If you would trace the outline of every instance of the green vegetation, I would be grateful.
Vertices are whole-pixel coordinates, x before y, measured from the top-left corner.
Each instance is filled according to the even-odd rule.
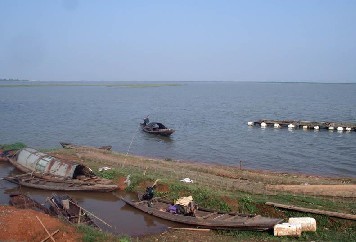
[[[103,178],[113,180],[117,179],[120,175],[121,174],[117,171],[119,170],[113,169],[109,169],[111,170],[107,170],[99,171],[97,174],[97,175]]]
[[[108,241],[125,242],[129,242],[131,241],[130,237],[126,236],[115,236],[111,234],[100,231],[89,226],[84,225],[81,225],[77,226],[78,231],[83,234],[83,241],[86,242],[104,242]]]
[[[25,82],[29,80],[14,79],[10,78],[11,79],[1,79],[0,77],[0,82]]]
[[[8,144],[0,144],[0,149],[5,150],[3,151],[12,150],[17,150],[27,147],[26,145],[20,142],[16,142],[18,143]]]
[[[333,198],[313,195],[293,194],[285,192],[256,192],[256,186],[262,182],[276,184],[288,181],[288,176],[271,175],[271,178],[262,177],[267,180],[261,180],[258,173],[251,173],[246,170],[230,171],[212,168],[205,164],[201,166],[186,165],[167,158],[162,160],[147,159],[125,155],[113,152],[92,156],[89,152],[80,154],[85,163],[94,170],[103,166],[108,166],[113,169],[98,174],[103,177],[115,180],[121,177],[125,177],[130,174],[131,185],[125,189],[131,192],[144,192],[145,187],[154,183],[156,179],[160,179],[157,184],[156,195],[172,202],[182,196],[192,196],[199,206],[222,211],[233,211],[245,213],[259,214],[263,216],[281,218],[286,220],[290,217],[303,216],[309,216],[317,219],[317,232],[303,232],[298,241],[352,241],[356,236],[356,222],[327,216],[290,211],[285,209],[280,209],[265,205],[267,201],[325,210],[342,212],[355,214],[356,205],[353,199],[338,197]],[[218,234],[227,236],[227,239],[246,241],[293,241],[297,238],[280,237],[274,237],[271,232],[233,231],[217,231]],[[248,184],[255,184],[250,187],[232,187],[228,181],[234,176],[248,180]],[[197,179],[193,183],[183,183],[178,180],[185,176]],[[310,178],[309,182],[321,182],[321,178]],[[70,155],[80,151],[62,150]],[[234,183],[240,180],[234,178]],[[322,184],[329,182],[325,179]]]

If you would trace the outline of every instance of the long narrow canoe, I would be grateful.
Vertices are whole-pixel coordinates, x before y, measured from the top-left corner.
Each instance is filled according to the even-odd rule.
[[[53,180],[55,179],[50,180],[38,177],[35,177],[30,174],[23,174],[18,176],[8,177],[4,177],[4,180],[23,186],[33,188],[46,190],[57,191],[87,191],[106,192],[110,192],[117,189],[117,185],[101,184],[96,184],[92,182],[80,182],[73,180]]]
[[[202,209],[198,209],[195,214],[195,217],[191,216],[187,216],[180,214],[174,214],[167,212],[167,207],[170,205],[167,202],[159,199],[153,199],[150,204],[146,201],[133,201],[123,198],[121,198],[125,203],[135,208],[140,210],[145,213],[167,220],[188,225],[195,226],[203,228],[218,229],[229,229],[246,230],[263,231],[271,229],[277,224],[283,220],[278,218],[273,218],[263,217],[259,215],[240,214],[236,213],[230,213],[214,212]]]
[[[83,148],[93,148],[97,149],[106,150],[110,151],[112,148],[112,146],[104,146],[96,147],[82,146],[70,143],[62,142],[60,142],[61,146],[66,149],[70,149]]]

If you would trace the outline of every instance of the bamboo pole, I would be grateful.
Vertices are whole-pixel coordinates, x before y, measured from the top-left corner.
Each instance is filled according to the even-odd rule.
[[[52,237],[60,231],[58,228],[57,230],[52,233],[51,234]],[[50,238],[50,236],[48,236],[44,239],[40,241],[43,242],[47,241],[46,240]]]
[[[80,224],[81,217],[81,213],[82,209],[83,208],[79,207],[80,209],[79,208],[78,220],[78,224]]]
[[[271,202],[266,202],[265,204],[280,208],[284,208],[286,209],[298,211],[311,213],[325,215],[333,217],[344,218],[342,219],[356,220],[356,215],[342,213],[316,209],[312,209],[300,207],[295,206],[291,205],[280,204]]]
[[[96,216],[94,214],[83,208],[77,204],[73,203],[75,202],[69,201],[72,203],[76,205],[77,206],[86,213],[90,215],[91,216],[92,216],[100,221],[106,225],[110,227],[112,227],[111,225],[107,223],[103,220]]]
[[[36,217],[43,227],[47,233],[49,237],[50,237],[53,242],[55,242],[54,238],[52,236],[48,231],[38,216],[36,216]]]

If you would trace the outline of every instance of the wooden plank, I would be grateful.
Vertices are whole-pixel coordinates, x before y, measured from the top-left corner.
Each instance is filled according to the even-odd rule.
[[[342,213],[316,209],[312,209],[294,206],[292,205],[288,205],[270,202],[266,202],[266,205],[270,205],[275,207],[298,211],[310,213],[325,215],[333,217],[335,217],[352,220],[356,220],[356,215]]]

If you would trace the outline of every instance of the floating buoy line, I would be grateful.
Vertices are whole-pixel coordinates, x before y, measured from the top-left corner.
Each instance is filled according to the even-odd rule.
[[[356,131],[356,123],[338,122],[323,122],[307,121],[285,120],[260,120],[258,121],[251,121],[247,122],[248,126],[259,126],[262,128],[270,127],[277,128],[299,129],[308,130],[319,130],[323,129],[327,130],[332,131],[336,130],[340,132],[345,132]]]

